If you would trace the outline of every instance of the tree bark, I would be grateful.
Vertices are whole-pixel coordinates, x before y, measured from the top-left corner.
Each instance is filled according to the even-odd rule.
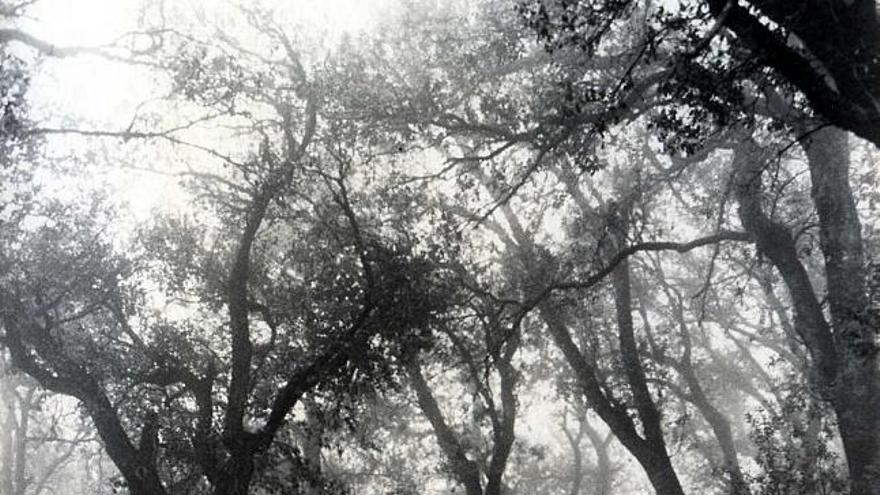
[[[571,367],[588,403],[608,426],[621,443],[638,461],[646,473],[657,495],[683,495],[683,489],[669,457],[662,431],[661,416],[650,395],[634,338],[628,256],[621,256],[623,249],[618,249],[619,258],[606,269],[612,274],[621,357],[627,377],[627,381],[635,400],[635,406],[644,436],[640,435],[625,406],[604,391],[596,369],[586,358],[574,342],[562,316],[562,312],[544,297],[537,305],[537,309],[555,343]],[[503,202],[499,210],[505,215],[525,268],[529,271],[534,246],[509,204]],[[571,177],[562,178],[568,190],[585,214],[591,213],[592,209],[577,189]],[[623,243],[626,228],[618,212],[614,212],[611,227],[615,247]],[[484,174],[477,175],[497,200],[503,199],[498,196],[498,187]]]
[[[695,405],[710,426],[721,450],[725,469],[730,477],[730,494],[735,495],[748,495],[750,491],[740,466],[730,423],[725,415],[710,402],[702,387],[691,372],[691,376],[686,378],[690,391],[691,402]]]
[[[166,491],[160,479],[154,460],[142,454],[132,443],[124,429],[115,410],[104,395],[95,395],[81,399],[92,420],[108,454],[123,475],[128,485],[130,495],[164,495]]]
[[[19,301],[2,293],[0,300],[3,304],[3,322],[6,332],[5,343],[9,349],[13,365],[32,377],[43,387],[49,390],[77,398],[89,414],[109,456],[114,462],[127,482],[131,495],[164,495],[166,491],[159,477],[155,462],[136,448],[123,426],[116,410],[94,377],[64,353],[62,346],[52,335],[49,328],[39,325],[21,306]],[[48,362],[45,367],[37,362],[28,344],[32,345],[40,357]],[[28,338],[27,345],[24,337],[25,332]]]
[[[728,419],[711,401],[698,377],[692,358],[693,345],[690,331],[685,320],[684,302],[679,294],[673,292],[666,282],[662,269],[658,266],[659,274],[664,280],[660,283],[664,286],[669,303],[673,307],[674,317],[679,329],[683,350],[681,358],[669,364],[681,375],[688,389],[688,394],[680,393],[681,399],[691,403],[697,408],[712,430],[721,451],[725,470],[728,474],[730,491],[731,495],[748,495],[750,491],[740,466],[730,423]],[[639,307],[643,323],[650,333],[649,318],[643,302]],[[645,295],[640,293],[640,299],[645,300]]]
[[[569,443],[572,455],[572,462],[571,487],[569,490],[569,495],[580,495],[584,476],[583,461],[583,455],[581,449],[581,441],[584,434],[584,423],[587,421],[585,411],[578,419],[579,427],[577,433],[572,433],[568,428],[566,415],[567,409],[563,413],[562,423],[561,427],[564,435]]]

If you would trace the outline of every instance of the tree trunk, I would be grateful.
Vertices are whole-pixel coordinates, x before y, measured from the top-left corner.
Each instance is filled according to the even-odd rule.
[[[587,417],[583,417],[583,424],[584,430],[589,438],[597,457],[596,466],[596,483],[594,489],[595,495],[611,495],[614,481],[614,473],[609,452],[609,444],[613,437],[611,432],[603,439],[595,429],[591,426]]]
[[[27,478],[26,478],[28,462],[27,451],[27,438],[30,426],[30,415],[34,397],[37,389],[33,386],[29,386],[23,396],[19,398],[18,402],[19,408],[19,418],[15,437],[14,460],[14,488],[11,495],[24,495],[27,485]]]
[[[8,377],[4,375],[0,375],[0,397],[3,401],[2,421],[0,421],[0,494],[13,494],[13,490],[14,446],[15,443],[14,434],[16,430],[15,410],[13,396],[9,389]],[[4,372],[4,369],[0,368],[0,373]]]
[[[679,480],[670,460],[663,434],[660,413],[650,394],[635,339],[632,315],[631,286],[628,261],[622,261],[612,274],[612,279],[618,326],[618,339],[620,347],[621,358],[634,399],[637,412],[642,424],[645,446],[648,451],[644,462],[640,459],[654,487],[658,494],[684,494]]]
[[[850,473],[852,495],[880,495],[880,437],[880,405],[877,396],[879,391],[876,382],[876,364],[865,365],[860,371],[854,365],[845,371],[854,381],[842,387],[833,405],[837,416],[840,434],[842,439]]]
[[[305,408],[305,420],[306,424],[300,444],[301,453],[307,473],[307,482],[303,488],[303,495],[318,495],[321,489],[320,483],[316,483],[322,475],[322,450],[324,430],[320,410],[313,400],[308,398],[303,401]]]
[[[417,362],[413,362],[408,365],[408,371],[411,384],[416,393],[419,406],[431,424],[440,447],[449,462],[452,473],[460,483],[464,486],[466,495],[483,495],[483,490],[480,470],[476,462],[468,458],[464,449],[459,440],[458,436],[446,422],[441,410],[426,381]]]
[[[691,391],[693,398],[693,402],[709,425],[720,447],[724,461],[724,468],[730,477],[730,493],[734,495],[748,495],[750,491],[740,466],[729,421],[708,399],[702,389],[691,386]]]
[[[119,469],[128,485],[130,495],[164,495],[166,491],[160,479],[154,460],[142,455],[132,443],[122,426],[114,408],[106,397],[95,391],[95,396],[81,399],[91,417],[108,455]]]
[[[503,478],[509,457],[516,437],[515,430],[517,399],[515,392],[518,372],[511,363],[512,358],[519,346],[519,335],[509,337],[504,349],[496,359],[500,381],[500,390],[501,406],[500,411],[494,408],[491,412],[493,427],[493,443],[491,451],[491,459],[487,469],[484,495],[501,495],[505,489]]]
[[[587,420],[586,416],[586,412],[581,412],[579,419],[578,417],[579,428],[576,434],[572,433],[567,426],[566,416],[563,416],[563,421],[561,427],[564,435],[569,443],[572,455],[572,467],[570,495],[580,495],[584,475],[583,470],[583,457],[581,449],[581,440],[584,434],[584,424]],[[568,414],[566,409],[563,414]]]
[[[675,322],[678,326],[683,350],[681,358],[677,360],[673,359],[669,364],[680,374],[688,389],[687,393],[678,387],[672,389],[681,399],[694,405],[709,425],[722,453],[724,468],[729,476],[730,494],[735,495],[748,495],[750,491],[739,463],[732,430],[728,419],[711,401],[700,381],[692,359],[693,345],[690,331],[685,318],[684,303],[680,295],[674,294],[666,284],[664,272],[658,267],[658,274],[674,314]],[[656,346],[651,335],[650,321],[646,308],[647,295],[642,287],[638,297],[642,302],[639,306],[640,315],[647,331],[652,348]]]
[[[631,290],[628,263],[624,259],[612,273],[621,357],[628,384],[633,395],[637,414],[642,425],[643,435],[639,434],[625,406],[604,391],[595,366],[588,361],[572,339],[561,312],[546,300],[538,305],[539,313],[547,326],[549,333],[571,367],[589,405],[609,427],[625,448],[635,457],[646,473],[657,495],[683,495],[684,491],[670,460],[663,436],[660,413],[650,395],[635,341],[632,317]],[[501,211],[505,214],[528,266],[531,242],[509,205],[503,205]],[[612,211],[613,216],[609,228],[617,244],[624,240],[627,226],[621,211]],[[562,178],[568,190],[585,214],[595,213],[570,176]]]
[[[253,454],[244,452],[233,453],[224,466],[222,482],[214,486],[214,495],[248,495],[254,472]]]
[[[549,303],[545,302],[539,305],[540,314],[554,340],[571,367],[589,405],[609,427],[621,443],[637,460],[647,475],[657,495],[683,495],[684,491],[672,465],[659,426],[660,415],[649,395],[645,396],[647,388],[643,379],[644,373],[637,355],[626,356],[627,375],[634,392],[639,417],[644,427],[644,436],[640,435],[632,419],[624,406],[604,391],[595,369],[574,343],[559,311]],[[628,266],[624,261],[616,270],[625,270],[626,276],[618,272],[615,282],[615,295],[622,295],[629,285],[622,283],[628,279]],[[619,330],[622,342],[621,353],[631,352],[635,347],[631,327]],[[626,325],[626,300],[618,300],[618,316],[625,317],[617,323]]]

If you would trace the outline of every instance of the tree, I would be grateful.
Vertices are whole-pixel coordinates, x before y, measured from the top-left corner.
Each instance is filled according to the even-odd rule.
[[[823,313],[822,305],[797,253],[796,241],[787,227],[767,214],[758,195],[762,188],[758,148],[747,149],[748,142],[736,150],[734,165],[738,171],[737,195],[740,205],[739,213],[745,227],[755,234],[757,245],[768,257],[783,277],[791,298],[795,317],[795,327],[811,355],[814,385],[821,396],[830,402],[835,411],[847,457],[854,493],[875,493],[880,487],[877,467],[880,444],[873,433],[877,419],[874,390],[877,386],[876,317],[868,303],[861,229],[850,188],[845,137],[839,131],[828,129],[816,133],[805,145],[813,185],[812,194],[820,226],[820,245],[825,258],[824,269],[831,315],[830,322]]]
[[[562,428],[566,438],[570,444],[573,460],[573,468],[570,492],[571,495],[578,495],[584,491],[583,486],[588,484],[584,481],[593,480],[592,492],[598,495],[609,495],[613,489],[615,472],[609,454],[609,445],[614,436],[610,431],[603,437],[591,424],[586,410],[581,406],[576,409],[577,430],[570,430],[567,417],[567,409],[562,415]],[[595,473],[587,473],[585,469],[581,444],[585,434],[596,455]]]
[[[225,158],[226,174],[202,175],[201,187],[209,196],[204,208],[227,222],[214,228],[171,218],[144,233],[124,254],[100,235],[115,220],[63,215],[63,207],[39,212],[51,221],[32,232],[22,225],[4,225],[4,241],[15,250],[4,250],[2,295],[3,341],[10,351],[13,364],[50,390],[76,398],[87,412],[130,493],[154,495],[182,490],[245,494],[272,458],[267,455],[293,409],[308,394],[332,394],[346,416],[341,397],[356,398],[394,385],[394,376],[411,353],[429,344],[431,320],[444,310],[447,299],[439,248],[418,240],[402,216],[380,225],[378,218],[394,196],[379,197],[367,210],[367,191],[351,192],[350,183],[376,155],[364,133],[340,120],[319,116],[320,108],[333,108],[299,64],[297,52],[287,51],[287,63],[271,66],[273,81],[256,72],[242,79],[242,67],[222,53],[206,56],[198,46],[175,65],[179,93],[210,111],[234,104],[233,96],[268,106],[276,120],[264,128],[253,124],[258,146],[240,160]],[[180,300],[190,317],[178,318],[154,311],[137,280],[151,280],[172,299]],[[254,26],[292,50],[283,33],[264,23]],[[253,17],[253,23],[267,22],[265,17]]]
[[[796,87],[805,95],[814,110],[832,124],[849,131],[880,146],[880,108],[877,103],[880,87],[880,65],[875,56],[880,50],[880,26],[876,2],[861,1],[842,6],[831,5],[815,2],[795,7],[784,1],[754,1],[757,13],[735,2],[707,1],[709,9],[716,21],[736,35],[737,41],[759,59],[762,65],[770,67]],[[776,30],[767,27],[767,20],[779,26]]]
[[[642,26],[633,40],[631,66],[620,82],[627,85],[645,66],[664,65],[669,69],[664,71],[672,84],[682,84],[685,91],[699,96],[706,102],[735,101],[743,95],[729,90],[748,78],[772,86],[790,85],[798,90],[815,113],[832,124],[880,145],[880,116],[878,104],[880,67],[874,55],[880,50],[880,27],[876,2],[859,1],[844,5],[827,5],[817,2],[794,6],[787,2],[774,0],[747,2],[716,0],[704,2],[685,2],[675,6],[656,5],[627,1],[570,2],[563,0],[522,1],[520,7],[531,24],[552,49],[573,45],[587,51],[590,56],[607,48],[609,40],[616,37],[621,22]],[[719,61],[719,55],[738,60],[734,65]],[[611,94],[611,104],[617,103]],[[773,72],[770,78],[765,69]]]
[[[744,17],[749,11],[731,2],[720,8],[686,5],[676,10],[618,2],[526,2],[522,8],[527,20],[548,45],[558,65],[570,70],[560,85],[569,91],[555,102],[557,118],[538,119],[537,125],[524,118],[526,131],[510,131],[524,126],[518,119],[495,121],[499,114],[487,112],[482,104],[478,113],[462,103],[459,117],[444,107],[446,128],[455,135],[480,136],[492,151],[467,162],[485,163],[524,142],[535,146],[535,159],[494,196],[495,208],[502,206],[542,169],[542,159],[564,147],[582,148],[601,139],[610,126],[624,123],[633,116],[633,95],[648,96],[655,104],[635,108],[648,113],[668,149],[706,157],[718,143],[725,146],[725,136],[736,120],[745,119],[751,129],[768,129],[755,132],[762,139],[784,138],[774,128],[784,126],[806,141],[823,123],[810,118],[810,105],[821,115],[870,139],[876,128],[876,117],[862,117],[875,111],[869,76],[840,75],[854,86],[829,92],[828,80],[837,80],[833,73],[862,63],[842,54],[841,39],[827,39],[829,31],[815,29],[822,16],[773,16],[771,1],[758,8],[779,26],[780,34],[803,32],[805,47],[787,48],[795,64],[818,57],[820,68],[806,67],[821,74],[824,89],[790,76],[789,81],[806,94],[808,105],[761,66],[770,64],[788,77],[781,59],[770,56],[751,63],[736,41],[766,52],[781,48],[779,34]],[[858,216],[852,204],[845,168],[827,165],[809,167],[817,177],[813,184],[830,183],[822,174],[839,174],[836,187],[816,186],[816,206],[820,219],[836,211],[837,219],[824,227],[825,276],[864,281]],[[859,282],[833,293],[849,293],[848,301],[831,302],[838,321],[853,330],[850,344],[839,343],[850,356],[842,361],[855,368],[845,376],[857,376],[863,392],[847,391],[863,399],[842,399],[842,411],[865,429],[874,421],[867,390],[876,384],[874,355],[875,339],[866,301],[868,290]],[[862,473],[877,451],[866,431],[851,436],[841,423],[841,434],[851,439],[843,444],[867,443],[863,446],[847,450],[855,492],[877,484],[869,473],[864,481]],[[785,242],[756,233],[756,222],[743,221],[748,233],[739,237],[740,241],[754,237],[762,252]],[[815,362],[829,351],[832,331],[820,331],[823,339],[804,338]],[[863,109],[844,115],[829,113],[827,98],[853,98],[835,109],[864,105]],[[725,25],[734,31],[750,21],[755,35],[772,37],[759,44],[740,31],[735,38],[726,37]],[[856,46],[868,46],[877,29],[857,29],[846,33],[857,37]],[[794,298],[812,292],[804,273],[802,285],[787,285]],[[856,26],[877,23],[873,7],[858,19],[846,21]],[[608,275],[631,253],[621,252],[601,275]],[[817,298],[809,301],[816,322],[822,320]],[[798,256],[794,244],[789,241],[788,262],[793,264]],[[591,284],[561,284],[559,288],[587,287]],[[489,94],[475,97],[480,103],[493,100]],[[758,160],[753,169],[763,171],[765,160]],[[806,325],[796,323],[794,327],[804,336]],[[853,410],[855,402],[866,407],[860,414]],[[610,61],[610,70],[596,70]],[[603,84],[611,75],[616,83]],[[777,257],[776,266],[782,269],[782,259]],[[871,58],[864,67],[876,65]],[[841,329],[835,336],[851,333]]]
[[[61,484],[61,476],[77,459],[88,455],[86,448],[94,439],[90,434],[88,426],[78,418],[76,412],[56,401],[27,377],[11,373],[4,359],[0,362],[2,373],[0,377],[0,396],[4,401],[4,411],[0,414],[3,438],[0,448],[3,469],[0,484],[4,494],[17,495],[37,495],[54,490]]]
[[[767,159],[737,146],[741,170],[737,187],[742,223],[782,274],[796,307],[796,327],[810,352],[825,397],[834,405],[844,443],[855,493],[875,493],[877,443],[873,438],[876,405],[869,405],[877,380],[875,317],[866,302],[869,294],[864,282],[865,263],[859,217],[854,205],[846,163],[834,163],[833,157],[844,157],[846,145],[826,142],[835,131],[821,128],[827,124],[806,121],[811,107],[819,117],[877,143],[876,81],[877,63],[869,53],[876,53],[877,13],[873,2],[857,3],[843,10],[815,5],[792,7],[779,2],[757,2],[751,11],[735,2],[710,2],[705,5],[684,4],[673,10],[624,2],[569,3],[565,2],[524,2],[522,12],[551,50],[580,50],[588,61],[621,40],[620,26],[638,24],[640,35],[629,37],[623,52],[633,61],[620,80],[623,87],[632,86],[652,70],[664,72],[671,83],[658,85],[657,92],[691,108],[690,112],[660,110],[653,118],[672,148],[692,153],[706,146],[682,146],[681,136],[692,132],[696,143],[731,128],[731,118],[740,115],[757,125],[780,125],[791,128],[808,149],[814,141],[813,152],[807,152],[814,186],[813,197],[818,219],[832,322],[826,321],[791,234],[762,210],[760,180]],[[778,101],[787,87],[760,68],[769,67],[806,96],[806,103],[794,95],[783,96],[782,109]],[[611,112],[622,104],[615,90],[591,100],[605,103]],[[746,56],[758,53],[757,65],[751,65]],[[730,57],[721,62],[716,58],[720,53]],[[769,119],[764,118],[764,109],[771,109]]]
[[[517,415],[517,385],[519,374],[513,361],[520,346],[520,322],[511,320],[490,301],[482,301],[475,293],[468,305],[473,314],[462,316],[462,322],[471,319],[475,322],[471,327],[448,328],[446,333],[452,349],[446,352],[463,364],[465,377],[462,381],[472,389],[471,421],[466,423],[463,431],[455,431],[441,408],[423,372],[419,360],[413,360],[409,365],[409,379],[416,396],[419,407],[432,426],[438,444],[446,457],[451,473],[464,488],[467,495],[500,495],[506,491],[504,476],[516,437],[515,426]],[[482,438],[486,422],[490,433]]]

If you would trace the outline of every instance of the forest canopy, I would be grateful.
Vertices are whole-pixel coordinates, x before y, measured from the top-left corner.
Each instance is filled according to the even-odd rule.
[[[880,15],[874,1],[443,0],[332,1],[136,0],[117,1],[0,0],[0,495],[83,494],[571,494],[880,494],[880,168]]]

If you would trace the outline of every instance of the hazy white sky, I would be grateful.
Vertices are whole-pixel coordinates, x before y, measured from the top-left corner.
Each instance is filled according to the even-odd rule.
[[[41,0],[31,10],[31,16],[39,21],[38,29],[40,34],[64,44],[87,45],[99,44],[112,39],[117,35],[136,26],[136,16],[143,0]],[[390,4],[390,0],[267,0],[259,3],[289,12],[305,23],[337,32],[353,32],[369,26],[383,8]],[[219,8],[235,3],[228,0],[173,0],[177,2],[201,5],[204,9]]]
[[[48,58],[42,61],[33,79],[30,95],[34,116],[42,123],[59,126],[112,130],[126,129],[140,104],[156,96],[155,77],[143,68],[114,62],[92,56],[79,56],[62,59]],[[44,40],[60,46],[99,46],[111,43],[125,33],[138,29],[138,17],[144,0],[39,0],[29,12],[29,17],[21,21],[21,28]],[[275,0],[261,2],[265,6],[285,12],[285,17],[324,33],[329,38],[369,29],[392,0]],[[154,205],[172,203],[180,192],[175,179],[148,174],[110,173],[103,178],[114,187],[118,187],[138,218],[143,219],[149,216]],[[234,4],[229,0],[172,0],[175,7],[190,5],[207,12],[226,10]],[[57,149],[65,148],[71,140],[61,138],[51,141]],[[118,142],[109,139],[108,145],[117,146]]]
[[[142,71],[92,57],[76,57],[62,60],[49,60],[44,63],[45,71],[35,82],[34,99],[39,102],[47,102],[52,110],[89,119],[130,119],[130,109],[150,94],[150,77]],[[43,39],[61,46],[98,46],[110,43],[126,32],[138,29],[137,21],[140,7],[144,0],[41,0],[32,8],[31,19],[25,25],[28,31]],[[275,7],[305,25],[327,33],[331,37],[368,28],[389,4],[390,0],[276,0],[261,3]],[[177,2],[199,5],[205,10],[221,9],[232,4],[227,0],[173,0]]]

